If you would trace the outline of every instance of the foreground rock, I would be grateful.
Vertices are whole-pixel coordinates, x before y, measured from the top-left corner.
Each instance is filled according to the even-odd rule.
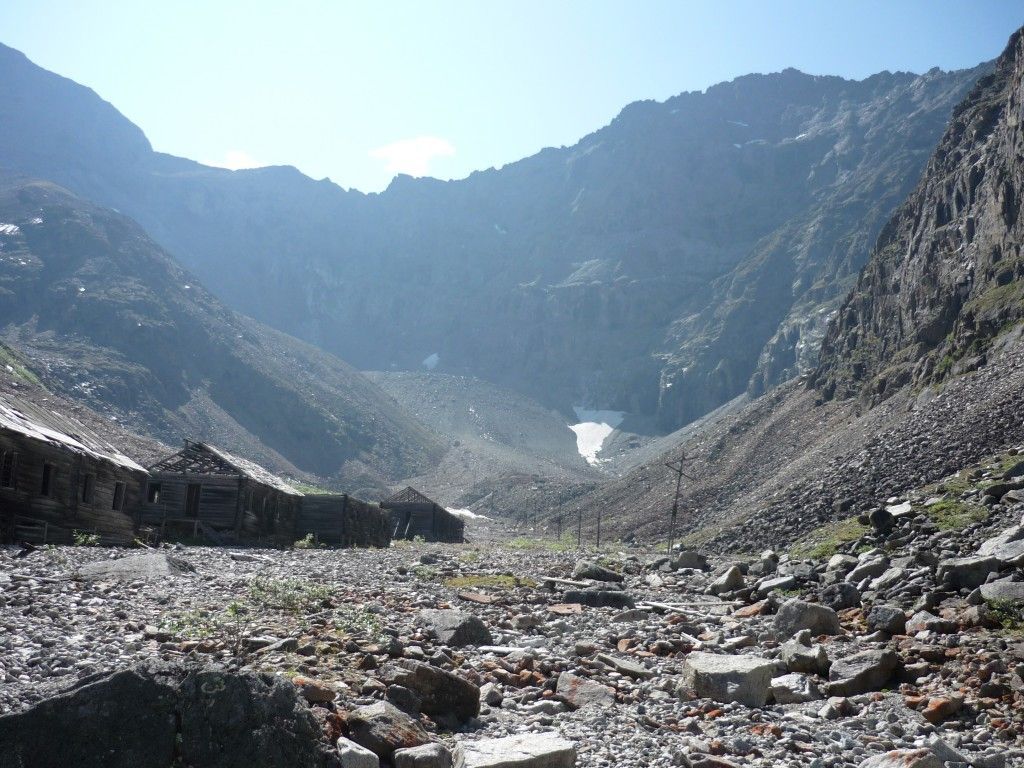
[[[834,696],[848,696],[878,690],[889,683],[899,666],[899,659],[895,653],[889,650],[867,650],[834,662],[830,667],[828,693]]]
[[[327,759],[319,727],[291,684],[279,677],[248,673],[234,674],[218,670],[189,670],[178,666],[120,672],[90,680],[67,693],[47,700],[24,712],[0,717],[0,762],[20,768],[51,768],[58,765],[80,768],[170,768],[178,764],[220,768],[240,768],[257,765],[273,768],[321,768]]]
[[[777,633],[781,639],[788,639],[801,630],[809,630],[812,635],[834,635],[842,632],[838,616],[834,610],[826,606],[806,602],[793,597],[784,603],[776,615],[774,624]]]
[[[917,750],[897,750],[869,758],[860,764],[860,768],[944,768],[945,764],[935,753],[928,749],[919,749]]]
[[[403,659],[383,667],[380,676],[381,680],[390,685],[396,685],[416,692],[421,698],[421,711],[431,716],[451,716],[460,721],[465,721],[479,714],[480,706],[480,690],[478,686],[450,672],[413,660]]]
[[[430,739],[425,730],[412,718],[388,702],[381,701],[370,705],[358,708],[349,714],[348,721],[352,741],[368,749],[381,758],[390,759],[396,749],[400,749],[420,746],[428,743]]]
[[[461,768],[574,768],[576,764],[576,748],[573,743],[562,738],[556,734],[546,733],[542,734],[527,734],[460,744],[455,751],[455,765]]]
[[[747,656],[718,655],[701,652],[694,652],[688,655],[684,663],[680,682],[676,692],[683,698],[708,698],[721,703],[737,702],[750,707],[763,707],[768,699],[776,666],[775,662],[762,658]]]
[[[424,610],[420,615],[424,623],[435,635],[444,644],[457,647],[472,645],[490,645],[493,641],[491,633],[480,619],[472,614],[456,610]]]
[[[83,580],[102,581],[106,580],[119,581],[155,581],[191,573],[195,570],[187,562],[163,553],[147,553],[91,563],[82,566],[75,572],[75,577]]]
[[[572,579],[590,579],[605,582],[621,582],[625,579],[622,574],[615,571],[596,562],[588,560],[580,560],[576,564],[572,573]]]

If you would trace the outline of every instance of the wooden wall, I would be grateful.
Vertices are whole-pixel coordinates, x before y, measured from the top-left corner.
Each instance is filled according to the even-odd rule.
[[[17,455],[14,489],[0,487],[0,536],[7,539],[24,539],[36,542],[42,541],[42,523],[46,523],[46,543],[71,543],[74,530],[99,534],[103,545],[129,544],[134,537],[135,525],[131,512],[139,507],[145,480],[145,473],[128,469],[107,461],[90,457],[13,432],[0,429],[0,453],[13,450]],[[118,481],[125,484],[125,497],[121,510],[113,509],[115,485]],[[92,497],[90,501],[83,500],[82,489],[86,476],[92,476]],[[49,494],[42,494],[44,463],[51,466]]]
[[[435,541],[461,543],[464,539],[464,522],[436,504],[420,503],[396,503],[387,505],[391,523],[393,538],[411,540],[418,536],[428,541]]]
[[[390,518],[380,507],[343,494],[339,495],[308,495],[303,497],[296,529],[296,540],[312,533],[320,543],[330,546],[352,547],[357,546],[387,547],[391,540]]]

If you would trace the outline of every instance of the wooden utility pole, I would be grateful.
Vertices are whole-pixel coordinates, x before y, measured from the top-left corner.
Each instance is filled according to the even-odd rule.
[[[577,527],[577,549],[582,549],[582,516],[583,518],[582,506],[578,512]]]
[[[685,464],[692,460],[687,457],[684,449],[677,461],[673,462],[666,462],[665,466],[672,470],[676,473],[676,480],[674,498],[671,513],[668,546],[668,555],[671,557],[674,542],[675,530],[677,521],[682,481],[684,477],[689,480],[693,480],[693,478],[685,474],[684,470]]]
[[[597,516],[596,539],[596,549],[600,551],[601,543],[601,507],[599,506],[597,510]]]

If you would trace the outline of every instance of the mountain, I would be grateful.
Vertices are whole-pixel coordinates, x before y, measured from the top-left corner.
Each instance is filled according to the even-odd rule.
[[[419,371],[424,360],[436,361],[436,372],[474,376],[518,391],[567,414],[575,404],[612,408],[647,418],[659,432],[673,430],[745,392],[755,394],[813,366],[826,321],[852,283],[886,217],[911,188],[955,105],[989,67],[919,75],[885,72],[859,82],[787,71],[746,77],[666,100],[631,104],[610,124],[568,148],[548,149],[522,161],[452,182],[398,177],[383,194],[364,195],[283,167],[231,172],[154,152],[142,132],[90,90],[36,67],[17,51],[0,47],[0,166],[53,180],[81,195],[132,216],[230,307],[321,347],[363,369]]]
[[[434,436],[358,372],[328,354],[227,309],[126,216],[83,200],[54,184],[3,173],[0,177],[0,333],[31,371],[51,389],[74,398],[132,428],[174,445],[184,437],[207,439],[243,452],[281,472],[334,479],[351,491],[371,492],[405,476],[423,471],[439,459],[443,449]]]
[[[1020,214],[1024,192],[1024,105],[1021,97],[1024,80],[1024,38],[1017,32],[991,74],[983,77],[956,111],[919,184],[884,229],[854,291],[845,300],[827,336],[815,382],[827,397],[860,393],[876,401],[907,384],[935,383],[985,364],[994,339],[1024,318],[1024,217]]]
[[[790,543],[818,527],[874,510],[907,489],[922,488],[941,499],[954,472],[998,453],[1018,453],[1024,440],[1024,279],[1020,205],[1024,168],[1022,125],[1024,121],[1024,30],[1014,34],[991,74],[984,76],[955,110],[916,187],[883,228],[868,261],[827,331],[818,370],[748,403],[725,409],[663,453],[615,480],[558,507],[553,514],[584,517],[593,528],[595,510],[602,509],[605,532],[665,537],[676,477],[663,464],[685,450],[690,457],[680,527],[689,542],[747,550]]]

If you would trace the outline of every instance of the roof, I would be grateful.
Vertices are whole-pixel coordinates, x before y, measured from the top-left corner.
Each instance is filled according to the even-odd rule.
[[[31,439],[64,449],[72,453],[104,461],[132,471],[145,472],[144,468],[93,433],[72,417],[11,395],[2,395],[0,399],[0,428],[12,431]]]
[[[187,441],[185,447],[180,451],[150,466],[149,470],[155,473],[159,472],[189,474],[240,475],[256,482],[292,496],[303,496],[302,493],[274,474],[252,461],[236,456],[225,450],[206,443]]]
[[[382,505],[407,503],[414,503],[437,504],[435,502],[411,486],[407,486],[381,502]]]

